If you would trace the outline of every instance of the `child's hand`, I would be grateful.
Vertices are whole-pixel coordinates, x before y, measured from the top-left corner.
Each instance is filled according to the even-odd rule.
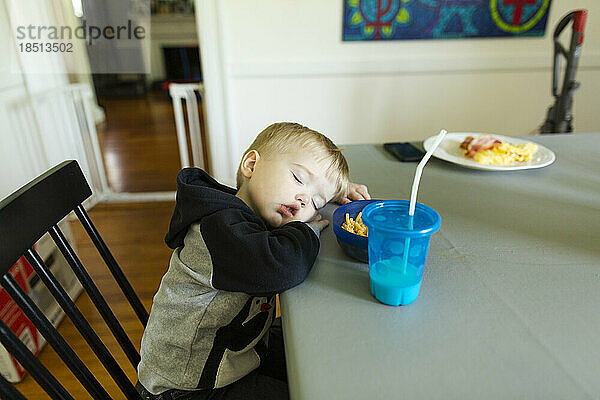
[[[317,234],[325,228],[329,223],[330,222],[326,219],[322,219],[322,218],[321,214],[317,213],[313,219],[307,222],[306,222]]]
[[[368,192],[367,186],[350,182],[348,185],[348,192],[345,198],[340,201],[340,204],[345,204],[355,200],[370,200],[371,198]]]

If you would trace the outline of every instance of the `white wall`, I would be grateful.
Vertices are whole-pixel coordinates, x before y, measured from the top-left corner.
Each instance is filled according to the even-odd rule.
[[[63,54],[59,52],[55,53],[46,52],[41,58],[39,53],[18,52],[19,63],[29,91],[33,94],[42,93],[50,89],[67,84],[68,82]],[[34,0],[6,0],[6,7],[13,35],[17,26],[26,26],[30,25],[39,26],[49,26],[56,25],[52,2],[48,1],[41,2]],[[43,73],[40,73],[40,62],[43,58]],[[1,38],[0,40],[6,41],[6,38]]]
[[[17,55],[9,26],[9,17],[4,0],[0,0],[0,50],[3,54],[0,58],[0,200],[8,195],[46,169],[47,163],[44,153],[39,151],[40,136],[30,108],[26,104],[29,97],[23,77],[20,71]]]
[[[13,28],[20,25],[56,25],[52,5],[49,1],[23,0],[0,0],[0,96],[0,199],[5,197],[46,170],[67,159],[77,159],[90,183],[94,185],[97,180],[93,174],[88,161],[90,149],[85,150],[77,112],[70,102],[67,73],[64,60],[59,53],[36,53],[37,57],[27,54],[21,53],[15,44]],[[40,63],[46,68],[44,73],[38,72]]]
[[[576,78],[583,83],[575,96],[574,112],[576,132],[600,131],[600,117],[597,112],[596,96],[600,91],[600,24],[595,21],[600,15],[600,3],[596,0],[553,0],[545,38],[386,41],[382,42],[345,42],[341,41],[343,0],[281,0],[229,1],[199,0],[200,9],[213,15],[199,15],[199,30],[215,34],[208,38],[200,32],[203,63],[208,64],[205,73],[209,127],[216,126],[219,130],[209,129],[212,158],[226,160],[215,171],[217,178],[231,184],[238,158],[256,135],[266,126],[275,121],[297,121],[322,132],[338,143],[357,143],[423,139],[445,128],[451,131],[483,131],[509,135],[524,135],[536,130],[545,118],[547,107],[553,103],[550,93],[552,52],[552,32],[558,20],[569,11],[578,8],[588,8],[589,14],[580,67]],[[221,101],[224,111],[218,110],[209,97],[211,88],[223,92]],[[218,50],[205,49],[207,39],[218,40]],[[212,74],[211,65],[221,69]],[[568,43],[570,28],[563,40]]]

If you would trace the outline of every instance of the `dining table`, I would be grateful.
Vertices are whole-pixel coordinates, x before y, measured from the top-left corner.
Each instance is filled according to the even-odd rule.
[[[337,242],[331,226],[322,231],[320,253],[306,281],[280,295],[289,389],[291,400],[376,399],[570,399],[600,399],[600,133],[535,135],[520,138],[545,146],[557,156],[553,163],[543,168],[510,171],[473,169],[432,157],[423,170],[417,200],[435,209],[441,216],[441,229],[432,236],[419,297],[407,306],[388,306],[375,299],[370,292],[368,265],[347,256]],[[367,185],[372,197],[378,199],[409,199],[417,163],[398,161],[385,151],[382,144],[343,145],[352,181]],[[320,211],[329,221],[338,205],[330,204]]]

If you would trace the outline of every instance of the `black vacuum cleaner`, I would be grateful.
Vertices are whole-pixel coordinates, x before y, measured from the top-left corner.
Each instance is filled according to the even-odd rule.
[[[554,105],[549,108],[546,120],[540,129],[540,133],[568,133],[572,132],[572,111],[573,95],[575,91],[579,86],[579,82],[575,82],[575,76],[581,51],[587,14],[587,10],[575,10],[566,15],[558,24],[555,29],[553,37],[554,43],[554,62],[552,88],[552,94],[555,99]],[[558,37],[571,21],[573,22],[573,30],[569,50],[565,49],[558,40]],[[565,57],[567,62],[564,74],[564,78],[560,93],[558,91],[558,82],[560,78],[561,66],[561,56]]]

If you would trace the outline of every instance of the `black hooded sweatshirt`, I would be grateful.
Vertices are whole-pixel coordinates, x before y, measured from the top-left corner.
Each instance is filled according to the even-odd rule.
[[[239,379],[258,367],[266,348],[263,339],[274,317],[275,295],[299,284],[307,277],[319,251],[318,235],[305,223],[297,221],[272,229],[240,199],[235,196],[236,190],[219,183],[199,168],[185,168],[177,175],[177,202],[165,241],[174,250],[168,269],[154,298],[149,320],[141,344],[141,361],[138,367],[138,378],[146,389],[155,394],[171,389],[193,390],[222,387]]]
[[[204,171],[198,168],[187,168],[180,171],[177,177],[177,192],[176,205],[165,240],[166,244],[173,249],[184,245],[184,239],[191,224],[197,222],[201,224],[202,236],[209,250],[213,265],[213,283],[215,287],[224,290],[243,292],[250,294],[275,294],[296,286],[306,278],[316,259],[319,249],[319,240],[314,231],[304,222],[292,222],[273,230],[241,200],[235,196],[236,190],[219,183]],[[240,268],[240,264],[243,260],[250,264],[252,268]]]

